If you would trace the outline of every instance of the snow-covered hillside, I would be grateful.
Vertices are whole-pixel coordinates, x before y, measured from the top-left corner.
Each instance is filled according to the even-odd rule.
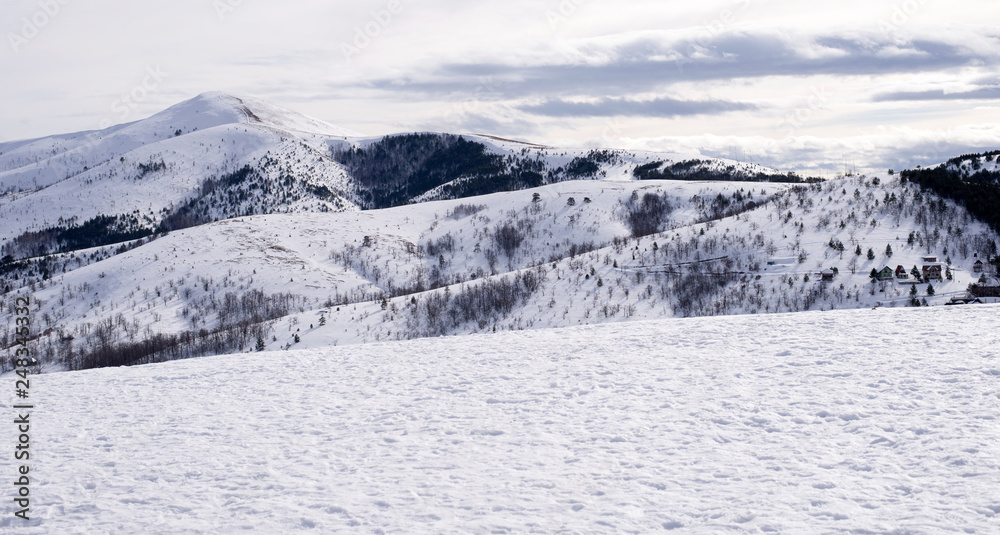
[[[964,177],[984,180],[988,177],[997,182],[997,175],[1000,174],[1000,151],[991,151],[984,154],[970,155],[962,156],[949,160],[945,165],[948,170],[961,173]]]
[[[654,318],[944,304],[980,281],[997,287],[997,234],[955,201],[943,199],[892,172],[810,183],[751,164],[679,154],[546,147],[489,136],[418,133],[369,138],[251,98],[209,92],[147,119],[103,131],[0,145],[0,180],[8,191],[0,197],[0,296],[8,309],[16,296],[32,296],[36,342],[44,371],[139,363],[248,350],[322,347],[433,336],[558,327]],[[954,159],[949,165],[968,170],[995,165],[995,154]],[[0,324],[0,346],[12,344],[12,326]]]
[[[286,314],[347,304],[378,309],[382,295],[399,299],[437,287],[450,286],[568,259],[609,246],[631,233],[623,217],[624,204],[634,195],[656,192],[669,197],[674,205],[663,227],[678,228],[712,216],[707,206],[699,206],[695,199],[730,198],[746,187],[738,183],[574,181],[523,192],[503,193],[475,198],[477,205],[458,200],[419,204],[383,210],[338,213],[290,214],[237,218],[178,231],[121,254],[87,265],[86,254],[61,259],[70,269],[34,286],[40,328],[52,328],[51,341],[76,339],[59,350],[64,359],[89,346],[89,337],[107,335],[113,343],[134,342],[150,336],[218,328],[224,321],[235,323],[234,313],[222,310],[227,293],[238,298],[254,290],[270,295],[296,296]],[[331,319],[351,335],[327,340],[328,344],[364,341],[359,332],[368,329],[359,317]],[[498,228],[524,228],[525,242],[506,254],[496,241]],[[787,184],[756,184],[758,199],[787,190]],[[113,332],[105,332],[101,325],[114,325]],[[285,321],[299,322],[298,316],[288,316]],[[566,204],[570,198],[579,199],[573,207]],[[515,221],[521,217],[534,229]]]
[[[144,361],[243,350],[262,343],[265,348],[321,347],[440,335],[556,327],[654,318],[946,303],[988,273],[975,273],[974,260],[990,255],[998,237],[954,205],[887,178],[850,177],[813,186],[683,181],[568,181],[532,190],[405,206],[385,210],[246,217],[185,229],[89,265],[85,255],[63,259],[71,268],[33,286],[38,329],[52,329],[40,340],[49,370],[135,362],[136,353],[128,348],[127,357],[110,357],[109,347],[130,348],[155,337],[169,337]],[[939,256],[942,280],[920,280],[910,274],[916,266],[922,275],[926,256]],[[888,267],[894,275],[873,284],[870,273]],[[903,266],[906,279],[895,276],[897,266]]]
[[[241,354],[144,366],[47,375],[32,378],[31,523],[4,514],[0,529],[27,534],[60,533],[477,533],[994,533],[1000,516],[1000,356],[996,305],[976,307],[870,310],[669,320],[296,351]],[[14,473],[8,456],[4,473]]]
[[[251,97],[239,97],[216,92],[202,94],[146,119],[101,130],[0,144],[0,254],[18,259],[117,243],[159,232],[232,217],[273,213],[347,211],[528,188],[569,179],[631,179],[636,166],[685,160],[692,163],[698,155],[559,149],[512,142],[486,136],[456,136],[438,134],[368,137]],[[750,176],[775,171],[750,164],[711,159],[699,160],[696,168],[708,173]],[[334,159],[350,149],[374,152],[349,162]]]
[[[292,176],[292,183],[280,183],[283,188],[323,186],[336,195],[314,200],[336,210],[350,207],[347,178],[343,169],[325,154],[325,145],[312,146],[305,141],[316,137],[345,136],[356,134],[260,101],[208,92],[144,120],[103,130],[0,145],[0,190],[7,192],[0,199],[0,241],[8,242],[24,233],[52,228],[78,226],[98,216],[128,217],[144,228],[155,228],[176,206],[201,193],[207,178],[220,179],[247,166],[262,172],[261,180],[279,181]],[[288,204],[260,209],[264,212],[296,208]]]

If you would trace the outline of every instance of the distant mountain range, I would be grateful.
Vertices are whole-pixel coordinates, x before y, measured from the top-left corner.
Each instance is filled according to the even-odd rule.
[[[638,166],[646,178],[717,178],[785,181],[790,177],[756,165],[684,155],[605,150],[557,149],[488,136],[416,133],[371,138],[253,98],[207,92],[146,119],[101,130],[0,144],[0,243],[16,258],[102,245],[221,219],[258,214],[338,211],[396,206],[413,202],[462,197],[535,187],[571,179],[628,178]]]
[[[669,317],[940,304],[965,294],[970,285],[997,286],[996,153],[963,156],[938,167],[817,181],[747,163],[683,154],[549,147],[481,134],[413,133],[369,137],[251,98],[209,92],[140,121],[96,131],[0,144],[0,296],[8,307],[16,296],[31,296],[36,340],[44,371],[133,364],[257,349],[272,350]],[[933,255],[942,268],[940,280],[873,277],[871,272],[919,272]],[[13,343],[12,326],[0,326],[0,346]]]

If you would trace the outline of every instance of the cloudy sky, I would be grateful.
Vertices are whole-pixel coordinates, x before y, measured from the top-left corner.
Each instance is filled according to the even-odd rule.
[[[0,0],[0,73],[0,141],[93,129],[107,121],[116,123],[139,119],[210,89],[256,96],[333,123],[372,135],[415,130],[487,133],[559,146],[624,148],[697,152],[709,156],[738,157],[786,170],[833,175],[846,164],[862,169],[924,165],[974,150],[1000,149],[1000,9],[995,0],[923,0],[808,2],[785,0],[705,0],[698,2],[603,0],[408,0],[348,1],[180,0],[147,2],[52,0]]]

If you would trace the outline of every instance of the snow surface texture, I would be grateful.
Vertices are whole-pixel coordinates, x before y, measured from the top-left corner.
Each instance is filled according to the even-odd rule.
[[[666,320],[284,352],[231,355],[147,366],[44,375],[32,379],[38,408],[32,415],[32,521],[27,529],[8,512],[0,522],[0,530],[22,533],[332,533],[648,533],[669,530],[682,533],[996,533],[1000,526],[1000,338],[995,331],[998,306],[890,309]],[[5,457],[3,473],[13,474],[10,457]]]

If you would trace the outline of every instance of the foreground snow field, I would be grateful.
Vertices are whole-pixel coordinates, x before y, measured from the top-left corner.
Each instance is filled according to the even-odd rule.
[[[675,533],[996,533],[1000,528],[1000,307],[968,306],[702,318],[656,321],[307,350],[222,356],[146,366],[43,375],[31,380],[37,408],[32,415],[32,520],[26,530],[7,505],[0,531],[23,533],[330,533],[645,533],[671,530]],[[4,477],[13,477],[12,458],[5,456]]]

